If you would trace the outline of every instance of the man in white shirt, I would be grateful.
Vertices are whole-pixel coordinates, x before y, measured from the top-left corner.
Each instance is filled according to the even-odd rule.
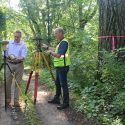
[[[21,35],[22,35],[21,31],[16,31],[14,34],[14,40],[9,41],[9,42],[6,47],[6,53],[8,57],[11,57],[7,59],[9,65],[13,73],[14,71],[15,73],[16,79],[19,85],[22,79],[24,67],[23,62],[25,60],[26,54],[26,46],[24,42],[22,41],[21,40]],[[7,91],[7,102],[10,103],[11,99],[11,88],[12,80],[13,78],[11,73],[8,67],[7,67],[6,71],[6,75]],[[19,106],[19,94],[17,86],[15,87],[14,96],[14,104],[15,106]]]

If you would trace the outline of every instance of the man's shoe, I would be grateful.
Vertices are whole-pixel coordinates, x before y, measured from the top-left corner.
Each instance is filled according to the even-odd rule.
[[[48,103],[55,104],[60,104],[60,101],[56,99],[51,99],[53,100],[49,100]]]
[[[65,109],[69,107],[69,104],[62,104],[56,108],[59,110]]]

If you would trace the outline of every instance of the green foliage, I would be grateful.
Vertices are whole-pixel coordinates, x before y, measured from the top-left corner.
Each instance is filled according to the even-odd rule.
[[[21,98],[24,104],[25,101],[26,103],[25,104],[25,108],[24,106],[23,111],[24,115],[25,123],[22,124],[24,125],[37,125],[35,124],[39,125],[42,125],[42,123],[38,115],[35,107],[31,99],[31,93],[29,93],[26,95],[25,96],[25,91],[26,85],[24,81],[23,82],[21,85],[21,89],[23,93],[23,97],[22,95]]]
[[[89,1],[70,1],[64,0],[60,1],[56,0],[46,0],[48,1],[40,0],[35,0],[37,1],[31,0],[20,0],[20,5],[22,9],[22,12],[25,13],[26,16],[29,22],[29,25],[32,31],[34,36],[41,35],[42,37],[47,39],[46,43],[47,42],[51,43],[51,41],[49,40],[52,36],[52,29],[58,26],[60,26],[64,28],[68,34],[71,33],[73,32],[71,31],[77,32],[77,30],[83,30],[86,24],[93,18],[96,13],[97,7],[94,6],[96,6],[96,2],[95,0]],[[80,27],[80,22],[85,25],[82,27]],[[79,10],[80,7],[78,6],[81,6],[81,10]],[[81,12],[82,14],[79,13]],[[32,11],[33,10],[35,11]]]
[[[40,77],[39,81],[43,83],[42,84],[47,86],[49,88],[53,89],[55,86],[55,82],[53,81],[51,76],[49,70],[48,71],[45,67],[47,66],[43,67],[42,68],[40,73]],[[55,75],[54,71],[53,72]]]
[[[3,80],[3,73],[0,72],[0,85]]]
[[[5,34],[4,32],[6,28],[6,15],[3,7],[0,6],[0,43],[3,38],[4,38]],[[1,53],[0,54],[0,64],[1,66],[2,58],[2,53]],[[2,80],[1,73],[0,74],[0,80]],[[1,52],[1,44],[0,45],[0,52]]]
[[[72,52],[72,58],[71,63],[72,61],[71,68],[72,73],[71,71],[72,80],[73,78],[77,84],[80,84],[80,88],[83,89],[84,87],[85,86],[93,83],[94,82],[94,78],[96,67],[96,60],[95,60],[97,57],[96,52],[95,54],[93,50],[95,46],[92,42],[88,43],[83,43],[83,45],[78,49],[82,49],[80,50],[77,50]],[[84,51],[80,51],[82,50],[83,50]],[[89,55],[88,53],[89,50]],[[78,72],[77,74],[75,73]]]
[[[6,18],[5,14],[0,7],[0,32],[4,31],[6,28]]]
[[[13,31],[17,29],[22,29],[24,36],[24,41],[26,41],[28,49],[27,53],[27,57],[25,63],[26,66],[31,66],[32,54],[35,49],[34,43],[29,39],[33,36],[39,35],[43,38],[52,37],[52,29],[58,26],[62,26],[65,29],[66,33],[65,35],[68,40],[70,45],[71,57],[71,62],[70,71],[68,75],[68,81],[70,90],[72,90],[73,94],[76,94],[75,109],[78,111],[84,112],[88,118],[92,118],[96,119],[101,123],[98,125],[122,125],[125,123],[124,118],[125,120],[124,112],[125,114],[125,93],[124,91],[125,87],[124,82],[125,84],[125,67],[124,63],[117,60],[114,53],[110,54],[105,52],[102,53],[103,57],[100,62],[100,66],[99,71],[101,73],[101,77],[100,81],[95,79],[96,74],[97,70],[98,56],[98,45],[97,41],[98,29],[98,13],[91,17],[92,13],[96,10],[96,4],[95,0],[74,0],[70,1],[66,0],[58,1],[60,0],[50,0],[48,4],[47,1],[41,0],[20,0],[20,6],[22,11],[17,12],[10,8],[6,7],[5,10],[7,19],[6,26],[6,38],[9,39],[13,37]],[[55,87],[54,83],[51,79],[51,76],[45,65],[41,63],[40,81],[44,84],[51,88]],[[52,46],[56,46],[55,40],[48,41]],[[32,110],[27,109],[27,115],[32,113]],[[37,118],[33,115],[35,118],[35,120],[32,118],[30,122],[35,122]],[[29,105],[30,108],[33,109],[33,105]],[[48,42],[45,39],[44,42]],[[35,114],[34,110],[33,110],[33,114]],[[30,117],[27,118],[30,119]]]
[[[125,84],[124,86],[125,80],[125,66],[123,62],[120,62],[116,60],[116,58],[115,54],[111,54],[103,52],[103,59],[101,67],[102,74],[101,81],[96,81],[97,85],[96,86],[94,85],[89,87],[85,87],[83,91],[81,93],[80,100],[79,98],[76,102],[76,109],[79,111],[85,112],[86,113],[88,117],[97,117],[98,120],[102,122],[100,123],[104,123],[107,125],[111,124],[116,125],[114,124],[119,124],[121,125],[124,121],[125,103],[124,97],[125,95],[124,88],[125,90]]]
[[[116,95],[113,99],[113,105],[115,105],[114,110],[114,112],[115,114],[120,113],[121,114],[125,112],[125,102],[124,97],[125,99],[125,92],[123,87],[123,90],[122,90],[117,94]]]
[[[39,118],[34,105],[32,103],[28,102],[26,109],[25,108],[24,113],[26,121],[24,124],[25,125],[33,125],[37,124],[38,125],[42,125],[40,118]]]
[[[85,30],[84,32],[79,31],[75,33],[69,37],[69,42],[71,53],[71,63],[69,77],[70,80],[69,83],[70,88],[74,90],[79,93],[83,90],[85,86],[88,86],[93,84],[95,80],[96,71],[97,57],[97,38],[96,40],[97,29],[93,28],[93,25],[96,25],[94,20],[96,20],[96,17],[95,19],[91,21],[92,22],[87,24],[89,25],[86,25]],[[91,33],[90,31],[91,29]]]

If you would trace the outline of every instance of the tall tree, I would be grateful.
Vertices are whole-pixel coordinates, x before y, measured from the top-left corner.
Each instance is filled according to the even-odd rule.
[[[5,36],[5,32],[4,32],[6,28],[6,16],[2,8],[0,8],[0,43],[2,41]],[[1,65],[2,55],[0,53],[0,65]],[[0,51],[1,53],[1,43],[0,45]]]
[[[98,70],[97,75],[97,79],[100,79],[101,75],[102,57],[102,50],[105,49],[105,50],[110,52],[111,50],[118,49],[124,47],[125,47],[125,26],[124,28],[125,22],[125,18],[124,14],[125,10],[125,0],[98,0],[99,8],[99,39],[98,48],[99,50],[98,55],[98,59],[99,59],[97,68]],[[121,56],[120,53],[118,53],[118,56]]]
[[[0,10],[0,40],[2,40],[2,38],[6,36],[3,36],[6,34],[3,34],[3,30],[4,32],[6,28],[6,16],[1,7]]]
[[[85,3],[81,2],[79,2],[79,27],[82,29],[84,29],[85,25],[93,18],[97,11],[97,9],[96,2],[95,4],[93,0],[89,0],[91,1],[89,2],[86,1]],[[84,4],[87,3],[88,3],[88,5]],[[86,10],[85,8],[86,5]]]
[[[123,37],[121,38],[118,36],[125,36],[125,14],[124,16],[125,8],[125,0],[98,0],[99,8],[99,36],[102,36],[99,40],[99,49],[103,48],[107,50],[118,49],[116,48],[124,47],[125,45],[125,38]],[[109,36],[117,36],[119,37],[111,37]],[[103,37],[103,36],[107,36],[107,38]],[[114,48],[113,46],[114,43]]]
[[[22,9],[25,14],[26,14],[30,24],[30,26],[34,34],[39,34],[44,36],[50,38],[51,36],[52,29],[58,26],[61,26],[68,30],[69,33],[73,31],[75,31],[75,29],[82,29],[82,32],[87,22],[89,22],[91,20],[96,13],[97,8],[95,2],[95,0],[89,0],[91,1],[85,0],[80,0],[82,1],[76,0],[72,0],[74,1],[68,0],[60,0],[62,1],[56,0],[46,0],[48,1],[40,0],[20,0]]]

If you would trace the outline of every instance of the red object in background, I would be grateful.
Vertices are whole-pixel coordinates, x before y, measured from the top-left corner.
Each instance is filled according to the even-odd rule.
[[[27,94],[27,93],[31,79],[33,72],[32,70],[29,76],[28,82],[27,82],[25,94]]]
[[[34,91],[34,104],[36,104],[37,95],[38,83],[38,75],[39,77],[38,73],[35,74],[35,78]]]
[[[112,38],[112,50],[116,49],[115,48],[115,38],[125,38],[125,36],[98,36],[98,38],[103,38],[101,39],[106,38]]]

